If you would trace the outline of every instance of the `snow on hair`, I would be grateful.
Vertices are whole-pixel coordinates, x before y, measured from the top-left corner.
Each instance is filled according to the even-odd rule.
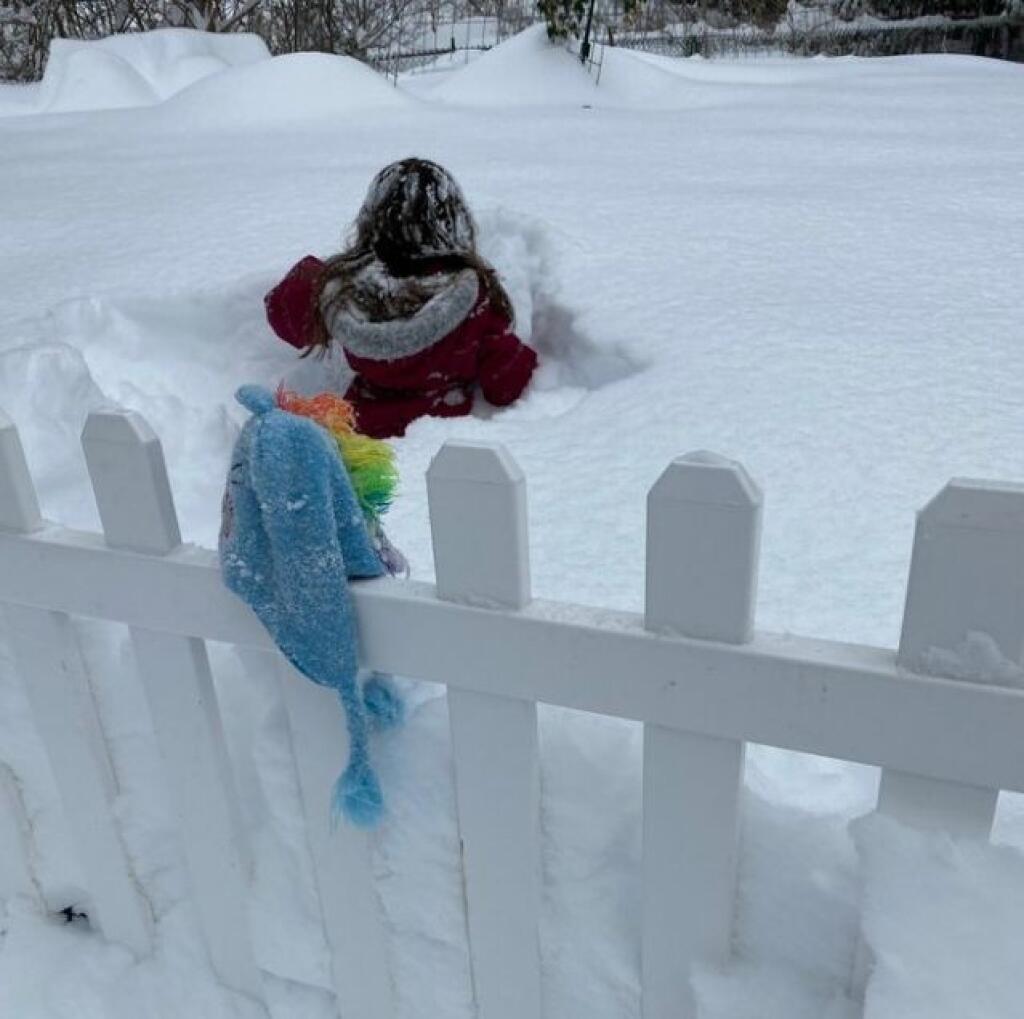
[[[476,239],[476,227],[460,187],[448,171],[431,161],[411,158],[387,165],[372,181],[356,219],[356,246],[374,249],[381,257],[417,258],[474,252]]]
[[[352,237],[346,249],[326,262],[315,297],[319,335],[309,350],[325,351],[332,339],[328,324],[339,321],[339,313],[350,312],[354,318],[376,323],[412,316],[444,286],[453,280],[430,281],[429,275],[441,273],[453,278],[464,270],[473,270],[492,307],[511,324],[515,318],[512,304],[493,267],[476,251],[476,226],[460,187],[448,171],[427,159],[409,158],[385,166],[373,179],[355,220]],[[371,286],[375,278],[404,281],[398,286]],[[375,264],[384,272],[374,273]]]

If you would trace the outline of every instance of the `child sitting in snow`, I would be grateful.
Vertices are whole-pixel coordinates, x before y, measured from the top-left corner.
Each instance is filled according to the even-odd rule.
[[[360,432],[378,438],[403,435],[410,422],[423,415],[450,417],[470,414],[476,388],[491,403],[502,407],[515,401],[527,386],[537,362],[536,353],[513,333],[513,307],[493,268],[477,253],[475,224],[458,185],[448,172],[431,161],[409,158],[387,166],[376,175],[356,219],[353,239],[347,249],[323,263],[309,255],[265,298],[269,323],[281,338],[309,353],[339,344],[356,375],[345,396],[355,411]]]

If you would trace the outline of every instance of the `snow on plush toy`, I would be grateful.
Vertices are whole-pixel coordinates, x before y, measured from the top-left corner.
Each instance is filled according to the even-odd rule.
[[[332,808],[363,828],[375,825],[383,811],[383,797],[369,758],[368,725],[387,726],[400,720],[401,704],[383,677],[375,676],[360,690],[355,620],[347,580],[393,573],[403,562],[384,537],[379,518],[390,502],[397,478],[389,448],[353,433],[343,400],[330,396],[305,400],[281,390],[277,397],[259,386],[241,387],[237,400],[253,414],[236,442],[224,497],[219,556],[225,584],[251,606],[286,658],[307,678],[337,691],[345,711],[350,743],[349,761],[335,788]]]

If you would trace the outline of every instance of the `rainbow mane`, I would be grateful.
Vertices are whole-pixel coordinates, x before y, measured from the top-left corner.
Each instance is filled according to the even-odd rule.
[[[341,397],[330,393],[323,393],[307,398],[286,389],[281,385],[276,392],[276,404],[285,411],[309,418],[324,427],[334,438],[352,483],[355,494],[372,532],[378,531],[381,517],[392,504],[398,481],[393,449],[383,441],[357,433],[355,414],[351,405]]]

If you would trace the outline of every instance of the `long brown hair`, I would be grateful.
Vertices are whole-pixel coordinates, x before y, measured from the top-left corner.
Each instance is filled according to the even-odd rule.
[[[359,300],[374,320],[384,320],[396,314],[403,317],[413,313],[431,294],[429,286],[417,287],[415,278],[440,271],[454,273],[468,268],[474,271],[493,308],[512,322],[514,315],[511,301],[492,266],[476,251],[476,225],[457,182],[444,168],[428,160],[411,157],[385,166],[374,178],[354,223],[351,241],[345,250],[327,260],[314,293],[314,320],[317,327],[313,345],[306,352],[324,353],[332,340],[324,323],[324,312],[350,304],[357,295],[356,276],[376,260],[391,274],[411,281],[396,305],[394,294],[386,306],[381,302],[374,307],[372,296],[360,289]],[[331,295],[324,303],[325,289],[330,285]]]

